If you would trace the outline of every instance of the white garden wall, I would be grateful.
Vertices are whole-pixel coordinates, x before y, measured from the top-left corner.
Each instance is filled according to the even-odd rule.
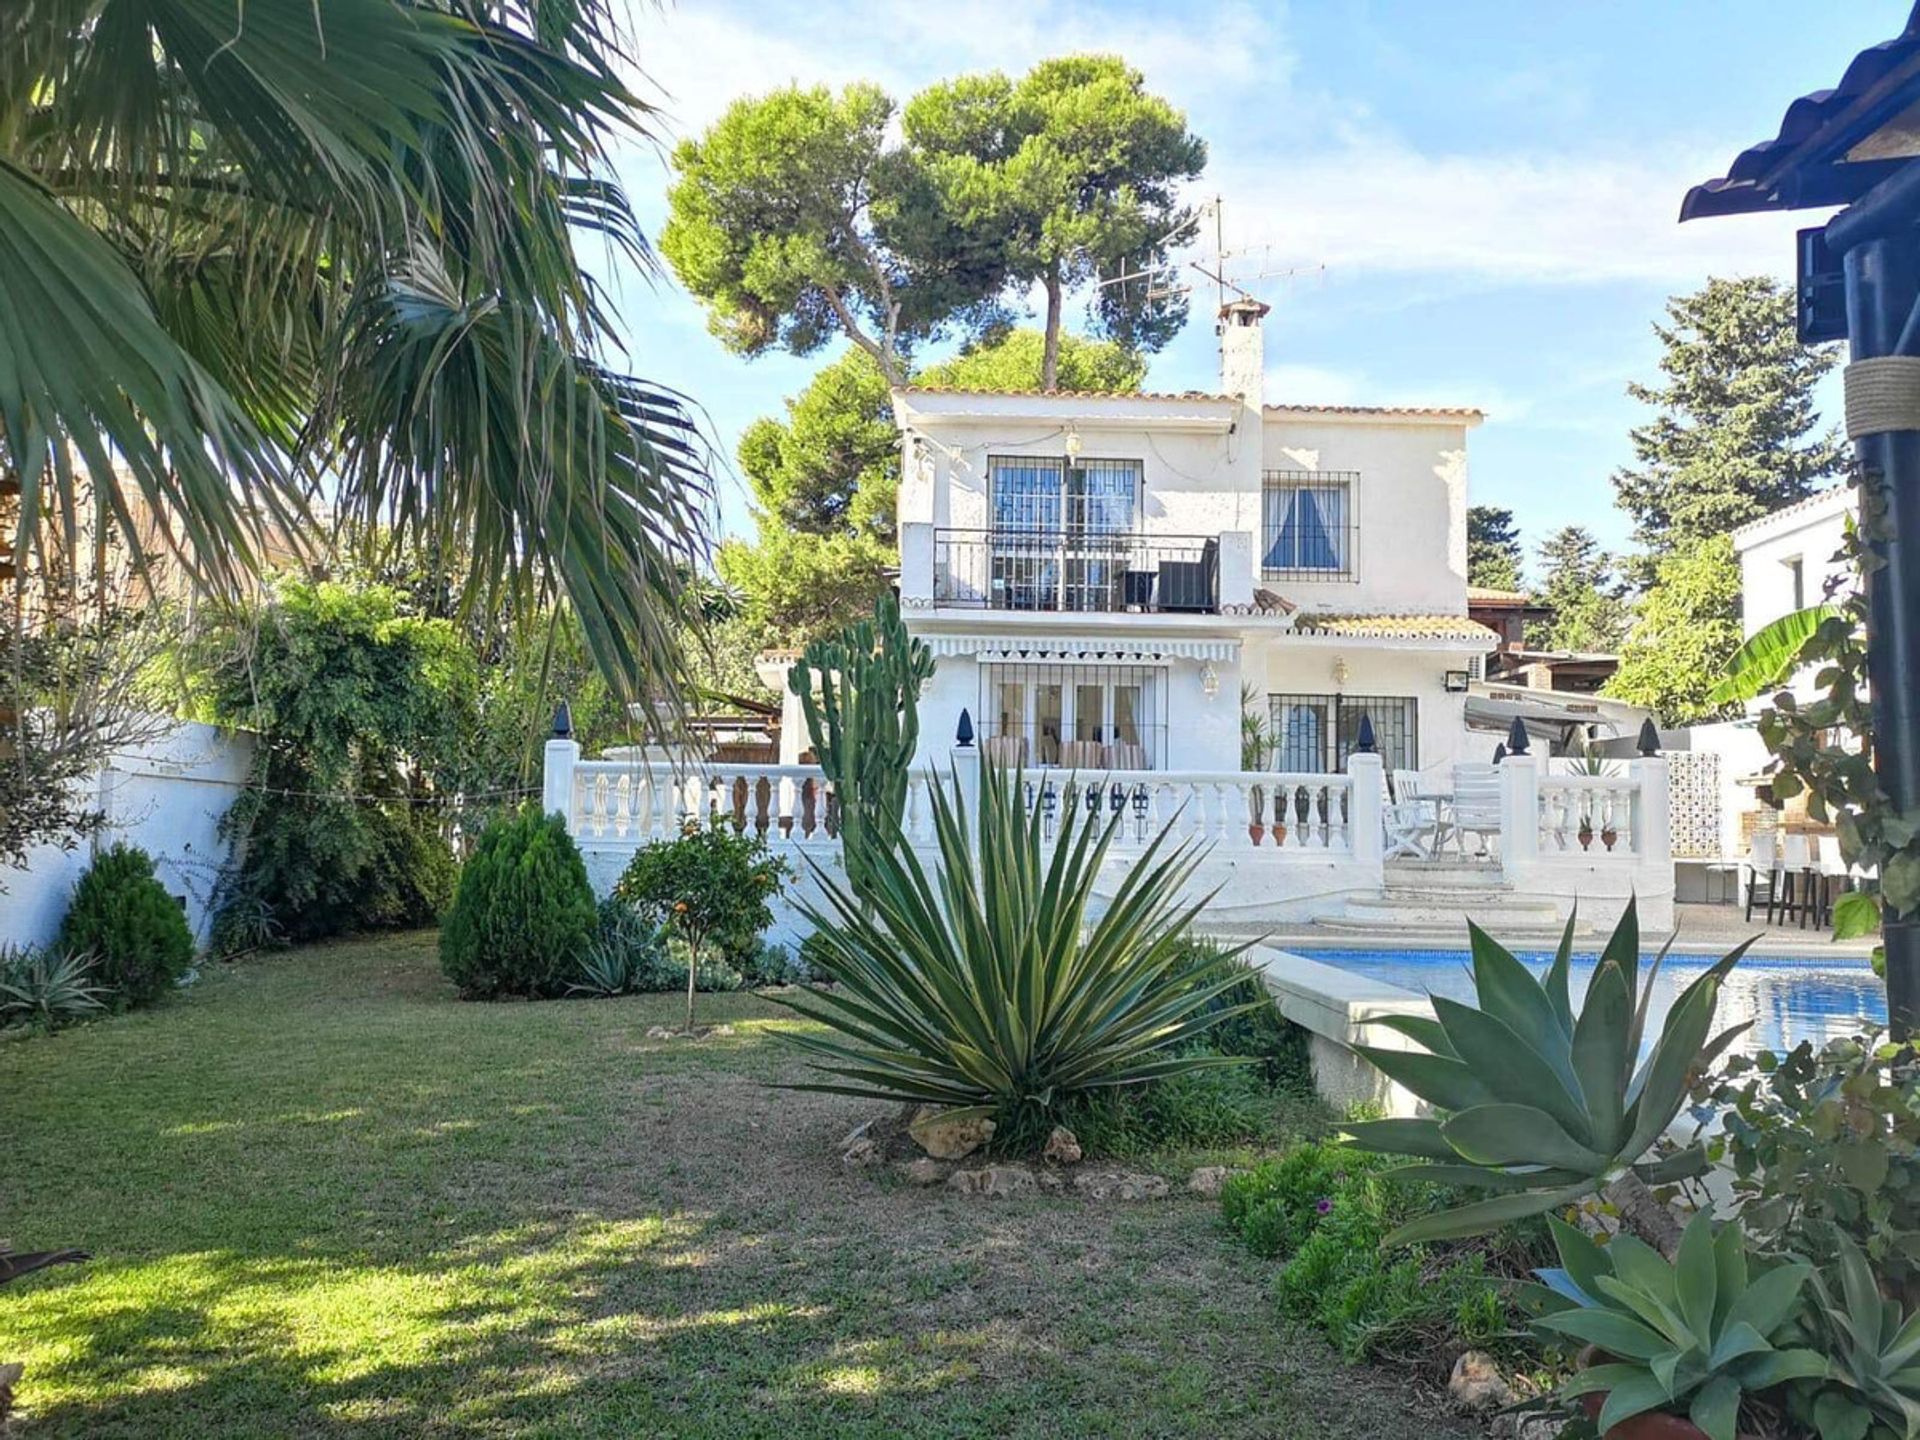
[[[219,833],[220,822],[245,785],[252,759],[252,736],[226,734],[210,725],[184,722],[153,742],[119,755],[88,787],[107,819],[106,827],[68,852],[49,844],[31,852],[23,869],[0,869],[0,941],[18,944],[43,944],[55,938],[73,890],[97,851],[120,841],[144,848],[155,860],[157,879],[182,902],[196,939],[206,939],[214,883],[229,850]]]

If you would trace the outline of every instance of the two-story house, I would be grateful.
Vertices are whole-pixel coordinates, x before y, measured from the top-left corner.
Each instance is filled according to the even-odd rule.
[[[1243,770],[1243,696],[1265,731],[1263,770],[1340,772],[1367,716],[1388,768],[1439,768],[1467,755],[1464,703],[1470,669],[1495,643],[1489,630],[1469,619],[1466,577],[1467,434],[1482,418],[1476,409],[1263,404],[1265,305],[1242,299],[1220,312],[1221,384],[1218,393],[1006,394],[905,387],[893,396],[903,444],[900,593],[910,628],[933,648],[938,669],[921,706],[927,752],[951,746],[964,710],[987,755],[1032,766],[1124,771],[1235,772]]]
[[[1664,760],[1632,760],[1621,775],[1572,776],[1537,754],[1517,754],[1492,771],[1493,736],[1466,727],[1470,680],[1497,636],[1470,617],[1466,578],[1467,434],[1481,419],[1477,410],[1263,403],[1263,305],[1239,300],[1220,314],[1222,381],[1217,393],[1011,394],[905,387],[892,396],[902,442],[899,593],[908,626],[934,653],[936,669],[920,700],[920,752],[910,770],[901,832],[912,847],[932,854],[932,787],[954,781],[965,794],[987,762],[1052,773],[1027,791],[1043,818],[1097,805],[1115,826],[1095,897],[1109,896],[1149,843],[1168,831],[1201,845],[1191,885],[1215,934],[1266,934],[1280,924],[1457,940],[1463,913],[1515,933],[1553,935],[1577,899],[1588,922],[1607,919],[1635,894],[1650,929],[1668,923],[1672,890]],[[569,736],[549,741],[543,789],[547,808],[566,814],[597,885],[609,886],[636,847],[676,831],[689,815],[717,814],[824,868],[840,863],[822,771],[802,760],[798,698],[789,694],[778,765],[622,752],[587,761]],[[1423,770],[1422,797],[1395,795],[1393,770]],[[1444,830],[1461,865],[1427,865]],[[768,655],[768,680],[787,683],[791,657]]]

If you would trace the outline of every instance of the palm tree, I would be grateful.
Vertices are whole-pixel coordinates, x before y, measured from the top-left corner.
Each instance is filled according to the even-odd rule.
[[[705,538],[707,457],[681,396],[613,368],[606,305],[575,250],[581,234],[644,266],[651,252],[610,172],[609,148],[620,136],[646,136],[652,113],[619,78],[629,58],[604,0],[15,0],[0,13],[0,494],[12,498],[16,560],[76,545],[95,514],[133,550],[147,524],[201,586],[224,592],[250,573],[269,534],[297,528],[320,500],[352,531],[471,558],[471,602],[513,608],[563,593],[580,614],[598,663],[625,692],[678,677],[682,593]]]

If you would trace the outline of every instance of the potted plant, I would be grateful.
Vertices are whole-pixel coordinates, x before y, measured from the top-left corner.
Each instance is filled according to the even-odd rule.
[[[1737,1440],[1741,1405],[1756,1393],[1829,1373],[1825,1355],[1790,1344],[1793,1317],[1813,1267],[1803,1263],[1779,1264],[1752,1274],[1744,1232],[1735,1221],[1715,1227],[1710,1211],[1700,1210],[1687,1225],[1673,1261],[1630,1234],[1616,1235],[1605,1247],[1557,1218],[1548,1220],[1562,1266],[1537,1272],[1542,1285],[1530,1293],[1539,1311],[1536,1329],[1583,1342],[1582,1366],[1559,1390],[1561,1400],[1577,1401],[1608,1440]]]
[[[1257,847],[1262,843],[1266,830],[1264,822],[1265,808],[1265,788],[1258,784],[1248,785],[1247,792],[1249,811],[1249,823],[1248,828],[1251,841]]]
[[[1580,818],[1578,833],[1579,842],[1583,851],[1589,849],[1593,839],[1594,831],[1590,814],[1583,812]]]
[[[1605,848],[1609,852],[1614,849],[1618,836],[1618,832],[1610,816],[1605,822],[1601,831],[1601,838]]]

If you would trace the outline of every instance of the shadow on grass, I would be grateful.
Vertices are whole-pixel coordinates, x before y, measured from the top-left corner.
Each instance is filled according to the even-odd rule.
[[[1220,1240],[1209,1211],[1184,1199],[1127,1213],[1048,1199],[995,1204],[892,1186],[840,1169],[832,1144],[870,1105],[765,1088],[800,1073],[800,1059],[774,1035],[796,1021],[754,996],[702,996],[702,1021],[735,1024],[733,1037],[646,1042],[647,1025],[673,1022],[677,996],[543,1005],[461,1005],[436,976],[430,944],[405,939],[321,948],[219,976],[157,1013],[0,1050],[11,1137],[0,1207],[8,1239],[85,1245],[99,1258],[80,1272],[35,1278],[0,1295],[0,1355],[25,1361],[32,1435],[176,1437],[318,1435],[1109,1435],[1254,1434],[1432,1440],[1449,1432],[1392,1390],[1356,1381],[1322,1349],[1272,1335],[1267,1279]]]

